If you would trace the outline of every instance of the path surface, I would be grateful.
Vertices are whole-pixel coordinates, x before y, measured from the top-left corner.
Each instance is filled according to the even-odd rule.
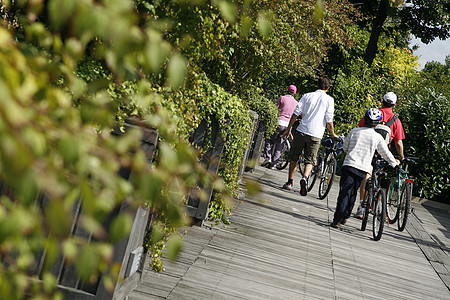
[[[237,203],[230,225],[215,227],[186,227],[185,245],[177,262],[165,262],[166,271],[158,274],[147,269],[138,288],[129,296],[128,300],[168,299],[450,299],[450,209],[446,206],[430,202],[414,201],[413,206],[414,210],[404,232],[399,232],[395,224],[386,228],[380,241],[373,241],[370,220],[366,231],[360,231],[361,220],[350,218],[346,225],[339,229],[329,227],[334,212],[339,184],[335,183],[327,199],[319,200],[317,196],[317,186],[305,197],[299,196],[299,177],[294,180],[294,191],[285,191],[280,188],[287,178],[287,171],[270,170],[257,166],[253,172],[244,174],[244,179],[258,180],[264,191],[254,197],[245,197]]]

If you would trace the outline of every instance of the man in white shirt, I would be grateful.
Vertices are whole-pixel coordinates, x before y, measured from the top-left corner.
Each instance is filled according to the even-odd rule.
[[[381,123],[382,117],[381,111],[375,108],[370,108],[366,113],[364,118],[365,123],[364,127],[359,127],[352,130],[344,140],[343,150],[346,154],[343,164],[340,182],[340,188],[333,220],[330,226],[336,228],[345,224],[350,215],[353,208],[358,190],[362,182],[371,171],[371,165],[375,150],[388,162],[390,166],[394,167],[400,163],[395,159],[381,135],[374,130],[374,126]]]
[[[303,95],[299,101],[292,115],[288,126],[283,134],[282,138],[286,139],[295,121],[301,115],[301,121],[294,134],[294,138],[290,153],[290,162],[289,167],[288,180],[283,186],[284,189],[292,190],[293,180],[300,154],[304,151],[305,159],[305,165],[304,176],[300,181],[300,193],[303,197],[307,195],[307,181],[313,167],[316,163],[317,155],[322,137],[327,127],[334,138],[337,138],[334,129],[333,119],[334,115],[334,99],[330,96],[326,94],[330,87],[331,83],[330,79],[326,77],[320,77],[318,81],[318,90]]]

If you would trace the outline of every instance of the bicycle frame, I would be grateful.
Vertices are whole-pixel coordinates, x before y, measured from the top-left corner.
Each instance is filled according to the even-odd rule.
[[[339,139],[332,139],[331,136],[326,136],[326,143],[320,143],[322,144],[317,157],[317,163],[313,167],[312,171],[310,174],[308,182],[308,192],[311,191],[317,179],[318,179],[319,183],[318,196],[321,200],[325,198],[328,194],[330,190],[333,183],[336,171],[337,165],[336,158],[338,154]]]
[[[401,191],[405,183],[406,183],[410,184],[411,192],[412,192],[413,185],[415,180],[410,178],[409,179],[408,170],[408,164],[406,164],[404,168],[400,167],[399,166],[398,172],[396,176],[396,180],[392,183],[397,186],[397,191]],[[396,205],[397,207],[400,202],[401,193],[399,192],[398,192],[396,201]],[[389,194],[387,196],[390,200],[394,192],[394,186]]]
[[[361,231],[365,231],[368,220],[370,214],[373,215],[373,236],[376,241],[380,239],[382,235],[385,220],[386,216],[386,198],[384,190],[380,185],[380,178],[388,175],[383,170],[385,165],[383,160],[379,157],[374,157],[372,163],[373,169],[372,174],[370,178],[367,182],[366,187],[364,198],[363,206],[365,210],[361,226]]]
[[[398,228],[400,232],[406,227],[407,214],[409,214],[410,204],[414,179],[409,178],[408,173],[408,165],[414,163],[414,160],[411,158],[406,158],[403,163],[403,165],[398,167],[396,176],[390,181],[387,190],[388,191],[387,200],[388,207],[386,211],[387,215],[388,224],[393,224],[398,221],[399,218],[402,221],[398,223]],[[405,196],[404,200],[401,199]]]
[[[381,187],[379,183],[378,176],[379,173],[382,172],[382,166],[381,168],[377,162],[376,168],[377,167],[378,167],[376,171],[374,167],[374,169],[372,173],[371,179],[370,180],[370,184],[372,184],[373,192],[374,196],[375,195],[381,190]]]

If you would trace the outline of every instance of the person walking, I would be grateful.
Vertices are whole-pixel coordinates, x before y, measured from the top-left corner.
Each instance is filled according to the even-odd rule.
[[[371,108],[366,111],[364,118],[364,126],[352,129],[344,141],[343,149],[346,154],[343,164],[340,181],[340,188],[333,220],[330,226],[336,228],[345,224],[347,220],[350,216],[356,199],[358,189],[362,182],[371,171],[371,162],[376,150],[393,168],[398,165],[399,161],[395,159],[381,135],[374,130],[374,127],[382,122],[382,112],[375,108]]]
[[[304,150],[305,160],[305,165],[304,176],[300,181],[300,193],[303,197],[307,195],[307,181],[313,167],[316,163],[317,155],[322,137],[327,126],[333,138],[338,138],[334,131],[333,116],[334,118],[334,99],[326,93],[331,85],[330,79],[326,77],[320,77],[317,82],[318,90],[303,95],[299,101],[291,117],[288,125],[282,137],[286,139],[293,125],[299,116],[302,118],[293,136],[293,142],[290,153],[290,159],[288,175],[288,180],[283,186],[284,189],[291,190],[293,185],[293,179],[300,155]]]
[[[298,102],[294,97],[296,93],[297,89],[295,85],[289,85],[288,90],[288,94],[282,96],[278,99],[276,104],[278,107],[279,112],[278,115],[278,126],[276,132],[269,138],[265,140],[265,144],[263,153],[264,161],[261,165],[266,167],[270,169],[274,169],[280,158],[286,139],[282,139],[281,137],[287,127],[289,123],[290,118]],[[275,150],[272,156],[273,149]]]
[[[389,143],[389,148],[392,141],[393,141],[400,161],[404,160],[403,142],[405,135],[402,123],[400,119],[393,113],[392,109],[395,105],[397,101],[397,95],[393,92],[388,92],[383,96],[382,105],[379,109],[382,114],[382,123],[392,123],[389,127],[391,131],[391,135]],[[355,218],[362,219],[364,212],[364,207],[363,209],[362,204],[364,197],[365,185],[368,177],[370,177],[371,173],[370,171],[366,178],[364,178],[361,184],[360,191],[360,202],[356,211]],[[365,125],[365,121],[363,117],[357,126],[362,127]]]

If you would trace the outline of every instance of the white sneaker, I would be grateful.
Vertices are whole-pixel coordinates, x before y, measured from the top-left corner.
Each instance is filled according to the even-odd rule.
[[[364,201],[360,200],[360,203],[357,209],[357,212],[355,213],[355,217],[359,219],[362,219],[364,214],[364,208],[362,206],[362,202]]]

